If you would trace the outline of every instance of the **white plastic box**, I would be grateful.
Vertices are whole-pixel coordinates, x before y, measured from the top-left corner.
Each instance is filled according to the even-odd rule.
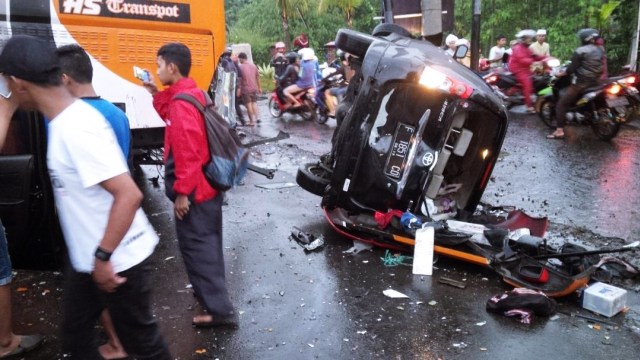
[[[600,282],[596,282],[583,291],[583,308],[611,318],[626,307],[627,291],[623,289]]]

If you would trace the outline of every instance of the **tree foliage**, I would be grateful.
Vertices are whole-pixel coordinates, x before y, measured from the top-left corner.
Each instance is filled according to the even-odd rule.
[[[229,27],[227,42],[232,43],[251,43],[254,61],[258,64],[269,63],[269,47],[278,41],[286,41],[283,29],[282,16],[283,4],[287,11],[287,30],[292,38],[304,31],[308,35],[311,47],[315,49],[319,59],[323,56],[323,45],[334,40],[338,29],[348,27],[348,19],[339,1],[328,2],[320,6],[321,0],[309,0],[305,1],[295,0],[243,0],[244,4],[240,7],[235,6],[226,8],[227,19],[234,19],[233,23],[227,22]],[[351,12],[352,28],[366,32],[370,32],[377,23],[373,18],[379,13],[379,0],[351,0],[352,7]]]
[[[504,35],[511,40],[517,31],[524,29],[547,29],[547,41],[550,45],[552,55],[564,60],[568,59],[579,44],[576,34],[579,29],[589,27],[598,29],[607,42],[606,48],[611,72],[616,73],[628,60],[631,37],[637,20],[638,8],[638,0],[534,0],[515,1],[509,0],[482,0],[481,31],[481,48],[485,56],[494,44],[494,38],[498,35]],[[470,38],[472,10],[472,1],[460,1],[455,2],[455,33],[459,36]]]

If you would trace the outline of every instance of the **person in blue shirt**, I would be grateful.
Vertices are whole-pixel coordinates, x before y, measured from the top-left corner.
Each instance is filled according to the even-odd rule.
[[[302,61],[300,65],[300,72],[299,77],[295,84],[293,84],[284,89],[284,93],[288,100],[295,106],[301,105],[295,97],[294,94],[307,90],[315,86],[316,82],[316,72],[314,60],[315,54],[313,49],[307,48],[300,49]]]
[[[129,158],[131,148],[129,120],[125,113],[115,105],[97,95],[92,85],[93,69],[90,58],[83,48],[75,44],[59,47],[56,51],[59,57],[63,83],[72,95],[81,99],[92,106],[100,112],[111,126],[113,130],[124,157],[130,165]],[[124,358],[128,356],[116,333],[108,312],[105,308],[100,317],[107,336],[107,342],[98,348],[101,356],[106,359]]]
[[[93,69],[90,58],[83,48],[75,44],[58,47],[57,51],[60,61],[63,74],[63,81],[69,91],[75,96],[80,98],[98,110],[105,118],[111,126],[116,136],[119,145],[122,150],[124,156],[128,163],[131,148],[130,129],[129,121],[125,113],[119,108],[110,102],[98,96],[92,85]]]

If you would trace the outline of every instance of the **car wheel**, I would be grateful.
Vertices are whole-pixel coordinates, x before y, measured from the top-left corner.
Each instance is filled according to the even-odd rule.
[[[273,118],[274,117],[279,117],[283,114],[282,113],[280,110],[279,106],[276,101],[272,98],[271,97],[268,104],[269,108],[269,111]]]
[[[365,55],[370,45],[376,38],[352,30],[344,29],[340,29],[337,35],[335,43],[336,47],[359,58],[364,58]]]
[[[555,115],[555,103],[551,100],[545,99],[540,106],[538,112],[539,116],[545,125],[551,128],[555,129],[557,126]]]
[[[373,36],[381,37],[389,35],[393,33],[402,36],[406,37],[411,38],[413,37],[409,31],[402,27],[396,24],[384,23],[377,25],[374,29],[372,33]]]
[[[598,119],[591,125],[592,129],[597,136],[599,138],[604,141],[608,141],[615,137],[619,131],[620,127],[620,123],[617,122],[608,115],[609,113],[606,108],[598,110]],[[611,109],[612,113],[616,110]]]
[[[330,182],[331,173],[318,162],[304,164],[299,167],[296,178],[296,181],[302,188],[311,193],[322,197],[326,189]]]

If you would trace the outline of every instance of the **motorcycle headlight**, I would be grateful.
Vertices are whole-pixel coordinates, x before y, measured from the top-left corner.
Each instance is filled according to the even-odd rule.
[[[419,80],[419,83],[429,89],[440,90],[464,99],[468,98],[473,93],[473,88],[462,82],[448,77],[439,71],[428,66],[424,68]]]
[[[552,59],[548,59],[546,63],[548,67],[552,68],[560,66],[560,60],[556,58],[550,58]]]

